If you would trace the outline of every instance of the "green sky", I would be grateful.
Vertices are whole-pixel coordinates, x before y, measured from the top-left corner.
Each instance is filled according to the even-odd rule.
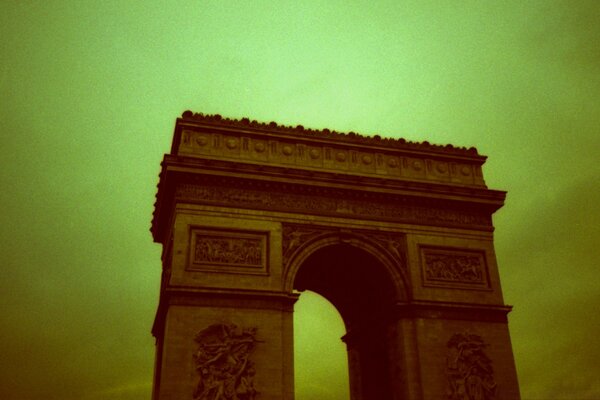
[[[600,187],[598,156],[600,149],[600,1],[237,1],[5,1],[0,2],[0,183],[0,250],[2,270],[0,277],[0,399],[150,399],[154,349],[150,330],[158,298],[160,247],[152,242],[149,229],[162,154],[169,151],[175,119],[184,109],[317,128],[327,128],[477,148],[490,158],[483,169],[489,187],[508,191],[507,205],[495,215],[497,254],[506,302],[515,306],[510,316],[510,327],[523,399],[600,399],[600,330],[599,221]],[[302,370],[317,373],[299,378],[298,400],[342,399],[346,389],[335,392],[340,362],[310,368],[311,356],[338,342],[340,323],[332,309],[320,306],[318,298],[306,296],[299,305],[298,320],[304,321],[298,361]],[[331,342],[309,339],[324,332],[331,334]]]

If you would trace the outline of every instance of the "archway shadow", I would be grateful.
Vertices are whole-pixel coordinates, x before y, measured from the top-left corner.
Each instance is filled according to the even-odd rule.
[[[343,339],[347,346],[351,399],[376,399],[381,400],[392,399],[392,389],[389,353],[389,332],[392,328],[389,320],[396,298],[396,291],[392,278],[384,266],[375,256],[364,250],[347,243],[336,243],[317,249],[303,261],[296,274],[294,281],[294,289],[299,291],[310,290],[322,295],[335,306],[344,321],[346,332]]]

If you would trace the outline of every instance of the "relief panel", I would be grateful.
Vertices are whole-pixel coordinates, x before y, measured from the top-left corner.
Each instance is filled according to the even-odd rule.
[[[421,266],[423,281],[423,286],[469,289],[490,290],[488,270],[484,251],[478,251],[446,248],[444,247],[432,247],[420,246]]]
[[[268,236],[266,232],[236,231],[192,228],[190,236],[190,246],[189,269],[203,271],[267,275],[268,271],[267,253],[268,249]]]
[[[255,368],[250,356],[256,345],[256,328],[240,330],[233,324],[218,323],[201,330],[194,339],[198,346],[193,356],[196,372],[200,376],[193,396],[193,400],[253,400],[258,393],[254,386]]]
[[[448,381],[448,400],[492,400],[496,399],[497,389],[497,384],[494,379],[494,373],[491,359],[485,354],[484,349],[487,345],[484,342],[481,336],[469,333],[455,333],[447,343],[448,351],[446,361],[446,374]]]

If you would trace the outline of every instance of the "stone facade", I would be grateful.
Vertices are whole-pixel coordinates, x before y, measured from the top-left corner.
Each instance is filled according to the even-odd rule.
[[[485,160],[476,150],[333,132],[236,120],[187,112],[177,120],[172,149],[163,162],[151,231],[155,241],[163,244],[163,267],[160,300],[153,331],[157,341],[154,399],[237,400],[293,400],[293,305],[301,290],[310,289],[330,299],[345,320],[352,400],[387,399],[457,399],[466,400],[519,399],[519,393],[507,322],[510,307],[504,305],[494,253],[491,215],[504,204],[505,192],[487,189],[480,169]]]

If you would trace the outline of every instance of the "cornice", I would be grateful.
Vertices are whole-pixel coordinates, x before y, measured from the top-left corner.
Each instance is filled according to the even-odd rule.
[[[480,304],[426,301],[422,300],[414,300],[408,303],[401,303],[397,304],[395,309],[396,315],[402,318],[446,319],[465,320],[507,323],[507,315],[512,311],[512,306],[500,304]]]
[[[454,146],[450,144],[444,145],[440,145],[432,144],[427,141],[421,142],[414,142],[401,138],[398,139],[382,137],[379,135],[368,136],[353,132],[338,132],[334,130],[326,129],[317,129],[305,128],[303,125],[291,126],[282,125],[272,121],[268,123],[251,120],[247,118],[235,119],[224,117],[218,114],[212,114],[196,113],[188,110],[182,113],[181,120],[190,121],[213,126],[226,127],[283,133],[293,135],[299,137],[307,137],[320,138],[340,142],[353,143],[363,145],[371,145],[384,146],[397,149],[414,150],[466,156],[478,156],[477,148],[472,147],[468,148]]]
[[[359,219],[488,231],[492,231],[491,214],[503,203],[498,201],[477,200],[477,196],[458,196],[454,199],[430,196],[423,190],[413,193],[383,192],[346,188],[340,188],[290,182],[249,179],[179,171],[162,174],[152,225],[153,240],[162,242],[165,227],[177,203],[184,203],[311,215]]]
[[[346,174],[342,172],[309,170],[297,168],[256,164],[251,163],[166,155],[163,164],[164,171],[173,172],[219,176],[225,178],[237,178],[253,182],[267,181],[272,183],[281,182],[292,184],[299,184],[311,186],[318,190],[318,187],[346,189],[352,192],[360,192],[362,197],[367,196],[366,192],[392,193],[435,198],[444,201],[452,198],[457,201],[482,203],[486,202],[493,203],[496,209],[502,205],[506,195],[505,191],[493,190],[485,188],[414,180],[400,180],[382,176],[373,176],[357,174]]]
[[[349,345],[353,345],[368,337],[374,328],[381,324],[388,324],[393,321],[405,319],[413,320],[418,319],[427,319],[471,321],[490,323],[499,323],[506,324],[508,321],[508,314],[512,310],[512,306],[487,304],[473,304],[467,303],[441,302],[423,301],[416,300],[404,303],[399,303],[386,309],[375,310],[371,319],[363,322],[362,324],[352,328],[342,337],[342,341]]]
[[[244,308],[275,310],[293,312],[293,306],[300,294],[294,293],[277,292],[264,290],[223,289],[203,288],[192,286],[172,286],[168,285],[161,290],[160,301],[152,328],[152,333],[157,339],[163,336],[166,313],[170,306],[196,306],[232,308],[238,309]]]

